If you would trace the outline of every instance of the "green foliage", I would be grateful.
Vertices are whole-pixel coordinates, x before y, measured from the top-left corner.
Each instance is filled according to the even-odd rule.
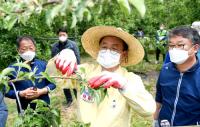
[[[90,124],[85,124],[81,122],[75,120],[71,120],[73,121],[70,121],[70,123],[68,123],[67,127],[90,127]]]
[[[145,49],[147,53],[148,53],[153,50],[155,50],[155,45],[153,41],[152,43],[152,41],[149,37],[145,37],[143,38],[138,38],[138,39],[144,48],[144,51]]]
[[[0,90],[3,90],[4,85],[5,86],[7,91],[11,88],[10,87],[9,88],[8,83],[10,79],[8,76],[12,75],[12,72],[16,71],[12,68],[7,68],[3,70],[0,74]]]
[[[81,94],[85,92],[89,92],[87,93],[90,94],[91,97],[95,97],[90,99],[92,100],[90,101],[94,101],[98,103],[96,104],[100,104],[104,99],[107,94],[108,96],[107,91],[108,90],[103,87],[97,88],[99,89],[94,89],[90,87],[89,86],[88,81],[84,78],[86,77],[86,73],[84,68],[80,68],[80,73],[76,73],[76,74],[78,78],[78,80],[80,84],[80,92]]]
[[[25,114],[22,115],[24,116],[20,116],[16,119],[15,126],[18,127],[48,127],[50,126],[57,127],[61,124],[60,119],[60,114],[59,110],[53,108],[44,102],[40,100],[34,100],[33,103],[36,103],[36,109],[34,110],[29,107],[25,110]],[[54,81],[50,78],[50,76],[43,72],[40,76],[37,76],[36,74],[37,68],[34,68],[32,71],[31,68],[28,64],[19,62],[16,63],[12,65],[18,67],[18,71],[13,68],[7,68],[3,70],[0,74],[0,87],[6,86],[6,89],[8,92],[9,88],[8,83],[11,82],[15,82],[21,80],[31,80],[33,83],[34,84],[35,79],[39,78],[40,79],[46,78],[50,81]],[[11,80],[9,77],[12,73],[16,73],[16,78]],[[24,72],[20,71],[21,68],[25,68],[29,70],[29,72]]]
[[[0,30],[1,34],[0,43],[0,53],[1,51],[0,62],[1,63],[0,70],[6,67],[15,60],[16,54],[15,42],[17,37],[23,35],[30,35],[34,37],[37,43],[37,57],[44,60],[47,60],[51,58],[51,53],[50,49],[52,44],[57,41],[55,32],[59,27],[66,26],[72,29],[68,29],[68,33],[71,38],[76,41],[82,54],[86,53],[85,52],[82,47],[80,40],[81,36],[85,30],[92,26],[99,25],[111,25],[121,27],[125,30],[130,33],[134,33],[138,28],[142,28],[146,36],[150,38],[151,43],[156,42],[154,41],[156,31],[158,28],[160,23],[164,23],[168,29],[172,28],[179,25],[190,25],[194,21],[200,19],[200,8],[199,10],[200,1],[194,0],[145,0],[147,1],[139,0],[95,0],[97,1],[85,0],[81,1],[65,0],[61,3],[57,2],[47,2],[47,0],[29,0],[25,3],[20,0],[16,0],[22,2],[13,2],[13,0],[7,0],[6,2],[2,0],[0,7]],[[140,16],[143,15],[145,9],[147,10],[144,17]],[[137,11],[142,11],[138,14]],[[130,14],[125,13],[129,12]],[[131,10],[130,12],[127,10]]]
[[[55,80],[50,77],[46,72],[41,72],[40,74],[50,82],[54,83],[55,85]],[[40,78],[40,77],[39,76],[39,78]]]
[[[50,106],[45,102],[41,100],[35,100],[31,103],[36,103],[36,109],[33,110],[33,109],[28,106],[28,107],[25,111],[24,115],[22,116],[18,116],[18,117],[15,122],[15,127],[48,127],[52,126],[55,127],[59,127],[61,123],[60,118],[60,111],[56,109],[55,109]]]
[[[3,22],[3,28],[10,30],[17,22],[25,25],[29,18],[34,14],[40,14],[45,11],[46,18],[46,22],[48,26],[51,26],[54,19],[58,16],[65,16],[66,13],[71,15],[72,22],[71,24],[71,28],[74,28],[77,22],[78,21],[82,21],[84,16],[85,18],[89,20],[91,19],[91,13],[89,9],[91,9],[96,5],[98,6],[105,1],[108,1],[110,4],[110,0],[100,0],[94,1],[90,0],[84,1],[76,1],[72,0],[56,1],[36,0],[22,1],[24,0],[18,0],[14,2],[12,1],[2,1],[1,5],[0,6],[0,18]],[[127,12],[130,13],[130,5],[133,5],[138,9],[142,16],[144,16],[145,10],[144,1],[142,0],[118,0],[119,5]]]

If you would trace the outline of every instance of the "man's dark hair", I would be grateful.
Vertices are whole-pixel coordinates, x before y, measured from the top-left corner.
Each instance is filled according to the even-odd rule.
[[[63,28],[59,28],[57,31],[57,34],[59,34],[59,32],[63,32],[68,33],[67,28],[65,27],[61,27]]]
[[[21,36],[17,38],[16,43],[17,48],[21,47],[20,46],[20,43],[24,40],[28,40],[32,41],[35,46],[36,46],[36,41],[30,36]]]
[[[181,37],[186,38],[192,41],[192,44],[199,44],[200,46],[200,36],[197,30],[194,29],[190,27],[186,26],[180,26],[178,27],[177,27],[173,29],[169,32],[169,38],[171,38],[177,36],[183,36]]]

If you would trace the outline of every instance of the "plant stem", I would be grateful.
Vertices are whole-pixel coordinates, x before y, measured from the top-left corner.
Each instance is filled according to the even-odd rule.
[[[54,78],[55,80],[55,78],[64,79],[69,79],[78,80],[82,80],[78,78],[69,77],[57,76],[50,76],[50,78]],[[18,79],[19,78],[15,79],[9,80],[9,82],[15,82],[25,80],[24,78]],[[47,77],[42,76],[38,76],[34,78],[39,79],[43,79]]]

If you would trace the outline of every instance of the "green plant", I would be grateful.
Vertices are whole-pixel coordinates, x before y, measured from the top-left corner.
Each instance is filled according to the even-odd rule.
[[[85,69],[84,68],[80,68],[80,73],[77,73],[76,71],[77,79],[79,80],[80,86],[80,93],[83,94],[85,92],[87,92],[91,98],[88,98],[92,100],[90,101],[96,101],[98,105],[99,103],[100,105],[101,100],[102,102],[103,100],[107,94],[107,89],[106,89],[102,87],[100,87],[97,89],[90,88],[88,82],[85,77],[86,77]]]
[[[16,63],[12,65],[17,67],[17,71],[13,68],[7,68],[3,70],[0,74],[0,86],[3,88],[5,85],[7,92],[9,89],[9,82],[12,84],[17,81],[26,80],[31,80],[33,84],[36,79],[39,79],[39,81],[44,78],[45,78],[51,82],[55,83],[54,78],[69,79],[77,80],[80,84],[80,87],[81,93],[88,91],[95,101],[99,104],[104,98],[107,92],[106,88],[93,89],[89,87],[87,80],[82,76],[86,75],[84,70],[83,68],[79,69],[82,71],[80,73],[76,72],[76,77],[72,76],[73,77],[54,76],[49,76],[46,72],[42,72],[38,75],[37,73],[36,75],[37,68],[31,69],[31,68],[28,64],[17,61],[19,62]],[[48,126],[58,127],[60,124],[60,115],[59,110],[53,109],[50,105],[48,106],[45,102],[37,100],[32,101],[37,104],[36,109],[34,110],[29,107],[25,110],[25,112],[20,115],[19,116],[16,121],[15,124],[16,127],[50,127]],[[20,68],[25,68],[30,71],[25,72],[19,71],[22,69]],[[10,79],[10,77],[8,77],[13,75],[14,72],[16,74],[15,79]],[[83,123],[83,127],[87,127]],[[79,124],[81,123],[76,123]]]
[[[48,127],[52,126],[53,127],[59,127],[61,123],[60,118],[60,111],[57,109],[53,108],[45,102],[41,100],[35,100],[31,103],[36,103],[36,107],[33,111],[33,109],[29,107],[25,110],[24,115],[20,116],[20,115],[16,118],[14,126],[17,127]]]
[[[16,23],[20,23],[24,25],[28,22],[28,20],[31,16],[35,14],[40,15],[41,13],[45,13],[45,20],[47,25],[50,26],[53,24],[54,19],[58,17],[59,16],[66,16],[66,14],[70,14],[71,24],[71,28],[73,28],[76,26],[77,22],[80,22],[84,20],[82,19],[91,20],[91,13],[92,13],[91,9],[93,9],[94,5],[102,6],[103,3],[106,2],[109,4],[113,2],[110,2],[110,0],[98,0],[94,1],[90,0],[82,1],[66,0],[62,1],[56,0],[51,1],[41,0],[32,0],[26,1],[22,0],[10,1],[11,0],[6,1],[2,0],[4,1],[1,1],[0,10],[0,27],[2,27],[6,29],[11,30]],[[114,2],[119,5],[120,5],[122,11],[126,13],[126,14],[130,14],[132,7],[132,5],[136,7],[136,9],[140,12],[141,16],[144,16],[146,9],[144,4],[144,0],[118,0],[116,1],[112,1]]]

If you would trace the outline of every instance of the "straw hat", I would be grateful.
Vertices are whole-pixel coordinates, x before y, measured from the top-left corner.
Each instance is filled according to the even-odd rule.
[[[96,26],[88,29],[88,30],[84,32],[81,39],[83,47],[87,53],[96,59],[99,51],[100,50],[99,46],[99,42],[102,37],[109,36],[114,36],[122,39],[128,46],[128,60],[127,62],[123,61],[120,65],[125,66],[134,65],[138,63],[143,59],[144,55],[144,50],[142,46],[138,40],[134,37],[121,29],[111,26]]]

